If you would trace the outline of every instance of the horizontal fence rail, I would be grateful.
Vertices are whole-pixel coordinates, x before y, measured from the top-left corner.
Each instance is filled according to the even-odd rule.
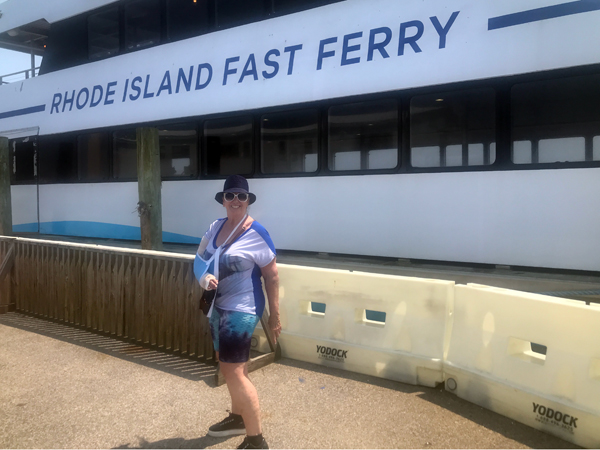
[[[10,296],[9,302],[3,299],[3,303],[15,303],[16,311],[46,319],[53,320],[189,357],[215,361],[208,321],[199,308],[199,301],[202,291],[193,274],[193,256],[137,250],[16,238],[0,238],[0,258],[7,254],[11,245],[16,246],[12,278],[0,283],[0,293]],[[13,287],[7,295],[7,282]]]

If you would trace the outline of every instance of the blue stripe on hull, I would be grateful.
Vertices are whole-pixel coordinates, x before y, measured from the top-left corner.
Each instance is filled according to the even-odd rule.
[[[38,231],[38,224],[39,223],[35,222],[34,223],[30,223],[13,225],[12,227],[12,231],[18,233],[25,233],[30,232],[37,233]]]
[[[141,232],[139,227],[96,222],[78,221],[61,221],[57,222],[44,222],[40,223],[39,233],[44,234],[85,237],[98,238],[107,238],[125,240],[141,240]],[[193,244],[198,244],[202,238],[169,232],[163,232],[163,242]],[[13,231],[18,231],[14,226]],[[34,224],[36,228],[37,232],[37,224]]]

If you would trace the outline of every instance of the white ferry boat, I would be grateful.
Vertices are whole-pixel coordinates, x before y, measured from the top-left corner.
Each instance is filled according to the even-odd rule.
[[[258,198],[251,211],[269,230],[279,249],[451,262],[589,271],[600,271],[600,0],[513,0],[344,0],[8,0],[0,5],[0,47],[43,55],[41,67],[27,79],[0,85],[0,136],[8,137],[12,160],[13,231],[140,240],[139,218],[134,212],[138,200],[135,127],[157,127],[160,134],[164,242],[197,243],[208,224],[222,213],[213,197],[229,173],[245,174]]]

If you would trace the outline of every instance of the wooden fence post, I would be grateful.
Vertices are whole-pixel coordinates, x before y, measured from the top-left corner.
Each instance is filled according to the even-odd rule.
[[[5,245],[0,245],[0,249],[3,247],[8,249],[4,254],[0,251],[0,315],[5,313],[15,311],[15,304],[11,302],[12,298],[12,279],[14,276],[14,264],[16,251],[15,247],[15,243],[11,243],[9,247],[7,242]]]
[[[149,250],[162,250],[162,219],[160,161],[159,138],[157,128],[144,128],[136,129],[138,172],[138,189],[139,195],[138,212],[140,217],[142,249]]]
[[[8,144],[8,139],[5,137],[0,137],[0,235],[12,235],[12,221],[11,198],[10,173],[10,156]]]

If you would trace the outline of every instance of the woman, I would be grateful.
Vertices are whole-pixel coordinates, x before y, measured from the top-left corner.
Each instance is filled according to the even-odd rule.
[[[265,301],[260,276],[264,277],[270,315],[268,326],[276,340],[281,331],[279,316],[279,285],[275,248],[267,231],[247,214],[248,206],[256,201],[256,196],[249,192],[247,179],[237,174],[226,178],[223,191],[216,194],[215,199],[224,206],[227,212],[227,218],[215,221],[204,235],[197,254],[206,261],[217,252],[214,274],[206,273],[199,282],[204,289],[217,291],[209,313],[211,332],[215,349],[232,401],[231,414],[225,419],[209,428],[208,435],[220,437],[247,434],[239,448],[269,448],[262,434],[258,396],[255,388],[248,377],[247,364],[249,357],[252,334],[264,311]]]

